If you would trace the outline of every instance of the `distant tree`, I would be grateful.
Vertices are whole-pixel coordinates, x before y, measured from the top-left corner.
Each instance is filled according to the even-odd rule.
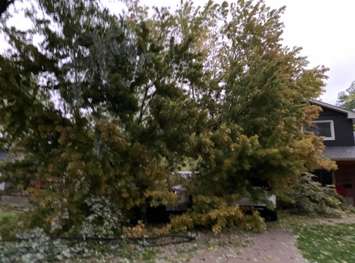
[[[354,81],[346,91],[340,92],[338,96],[338,99],[337,104],[342,107],[349,110],[354,110],[355,108],[355,81]]]

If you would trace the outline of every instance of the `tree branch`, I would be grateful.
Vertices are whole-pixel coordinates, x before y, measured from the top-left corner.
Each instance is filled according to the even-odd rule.
[[[15,0],[0,0],[0,16],[4,13],[5,13],[7,9],[10,5],[14,3]]]

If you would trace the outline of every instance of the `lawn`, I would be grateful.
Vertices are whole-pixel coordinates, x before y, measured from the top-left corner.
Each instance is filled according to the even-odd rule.
[[[15,219],[17,217],[17,213],[12,211],[2,211],[0,208],[0,221],[10,219]]]
[[[351,263],[355,262],[355,224],[346,224],[328,225],[324,224],[322,225],[312,225],[303,227],[298,234],[297,241],[298,247],[302,252],[303,256],[311,262],[332,263]]]
[[[17,210],[6,207],[0,207],[0,240],[2,239],[6,239],[12,236],[13,230],[15,227],[16,229],[16,223],[21,212]]]

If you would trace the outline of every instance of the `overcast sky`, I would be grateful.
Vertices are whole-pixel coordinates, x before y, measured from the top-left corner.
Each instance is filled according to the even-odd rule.
[[[284,40],[285,44],[292,47],[297,46],[303,48],[302,55],[307,56],[311,66],[323,65],[329,68],[328,74],[329,78],[321,99],[330,103],[335,103],[339,92],[348,88],[355,79],[355,0],[265,0],[267,4],[275,8],[286,5],[286,10],[282,19],[285,25]],[[175,8],[180,2],[180,0],[141,0],[142,4],[160,6],[167,5]],[[102,0],[116,14],[115,10],[122,9],[122,2],[115,0]],[[193,0],[198,5],[204,5],[208,0]],[[17,25],[26,23],[21,17],[15,20]],[[221,0],[216,1],[221,3]]]
[[[329,68],[327,84],[321,100],[331,103],[335,103],[339,92],[349,87],[351,82],[355,80],[355,0],[265,0],[267,4],[275,8],[286,5],[286,10],[283,19],[285,26],[284,40],[286,45],[291,46],[298,46],[303,48],[302,54],[307,56],[312,66],[323,65]],[[142,0],[143,4],[156,5],[168,5],[175,6],[180,3],[180,0]],[[193,0],[197,4],[204,4],[208,0]],[[113,0],[106,0],[110,2]]]
[[[350,86],[351,82],[355,80],[355,0],[349,0],[267,0],[265,1],[273,7],[277,7],[285,5],[287,7],[283,19],[285,26],[285,31],[284,35],[285,43],[290,46],[298,46],[303,47],[303,54],[307,56],[312,65],[324,65],[329,68],[328,76],[329,76],[326,87],[326,91],[322,97],[323,100],[332,103],[336,102],[338,92],[342,91]]]

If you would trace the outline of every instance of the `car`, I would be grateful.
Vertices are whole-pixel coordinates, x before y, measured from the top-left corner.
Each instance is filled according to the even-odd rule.
[[[234,203],[239,206],[243,210],[247,213],[251,213],[253,210],[257,210],[263,218],[267,221],[277,221],[278,217],[277,212],[277,208],[276,195],[269,192],[266,192],[264,197],[257,200],[254,200],[248,197],[242,197]],[[167,206],[166,209],[167,213],[171,214],[175,214],[182,213],[186,211],[192,207],[193,198],[186,188],[183,185],[179,184],[171,187],[171,191],[177,195],[177,203],[173,206]],[[175,174],[185,179],[189,179],[195,174],[191,171],[179,171]],[[255,190],[262,191],[262,187],[255,187]]]
[[[277,221],[278,217],[277,210],[276,195],[268,193],[262,201],[261,200],[255,201],[249,198],[245,197],[242,198],[237,201],[236,204],[248,213],[249,212],[253,210],[257,210],[259,212],[260,216],[264,218],[267,221]]]

